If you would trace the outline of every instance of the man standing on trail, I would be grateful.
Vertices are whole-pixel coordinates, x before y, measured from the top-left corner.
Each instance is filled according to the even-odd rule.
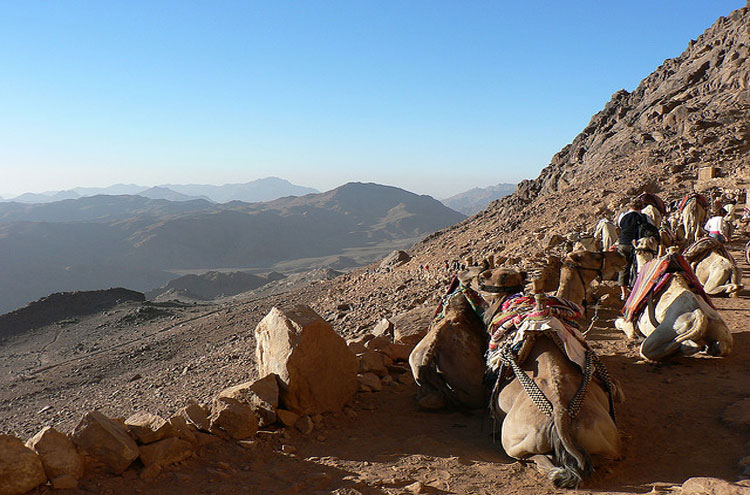
[[[620,237],[618,243],[618,252],[626,257],[627,263],[624,269],[619,273],[618,280],[621,290],[621,300],[627,299],[627,291],[631,284],[630,276],[634,255],[634,250],[633,241],[640,239],[639,231],[642,224],[648,222],[648,218],[640,211],[644,206],[642,201],[638,198],[634,198],[630,203],[630,209],[626,212],[620,215],[617,223],[621,230]]]

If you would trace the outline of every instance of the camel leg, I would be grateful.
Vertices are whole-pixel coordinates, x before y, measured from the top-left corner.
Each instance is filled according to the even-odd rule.
[[[708,329],[709,322],[702,310],[694,294],[686,292],[676,298],[670,306],[661,322],[641,345],[640,352],[643,357],[655,361],[663,361],[679,353],[690,355],[701,350],[688,341],[699,341]]]
[[[636,330],[634,322],[626,322],[624,318],[617,318],[615,321],[615,327],[624,333],[631,340],[636,340],[639,335],[637,330]]]

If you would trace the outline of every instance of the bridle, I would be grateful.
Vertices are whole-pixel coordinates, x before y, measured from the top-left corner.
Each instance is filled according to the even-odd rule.
[[[502,293],[514,293],[521,292],[525,289],[525,285],[507,286],[500,286],[486,285],[478,282],[478,289],[483,292],[491,293],[495,294]]]
[[[597,277],[602,281],[604,280],[603,273],[606,261],[606,257],[605,253],[601,253],[601,266],[598,268],[593,268],[585,267],[579,264],[574,263],[570,261],[564,260],[562,261],[562,265],[567,267],[575,271],[578,275],[584,289],[585,290],[587,285],[580,270],[586,270],[593,271],[597,273]]]

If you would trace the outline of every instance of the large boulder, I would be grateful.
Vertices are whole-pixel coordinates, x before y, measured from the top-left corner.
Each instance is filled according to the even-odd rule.
[[[380,264],[380,268],[396,267],[404,264],[411,260],[411,256],[406,252],[402,250],[394,250],[387,256],[382,260]]]
[[[33,451],[24,445],[22,439],[9,435],[0,435],[0,495],[19,495],[25,493],[46,482],[47,478],[40,457]]]
[[[404,344],[413,348],[426,334],[435,313],[435,309],[426,305],[422,305],[398,315],[392,319],[394,327],[393,334],[393,341],[398,344]]]
[[[226,389],[220,392],[219,397],[227,397],[238,401],[251,407],[258,417],[259,423],[259,427],[264,427],[272,424],[276,422],[276,411],[278,407],[279,397],[278,377],[274,373],[263,378],[253,382],[246,382]]]
[[[157,415],[146,412],[139,412],[132,415],[125,420],[125,424],[129,430],[137,439],[142,444],[147,444],[155,442],[169,436],[175,436],[175,432],[171,425],[164,419]]]
[[[138,445],[129,435],[125,427],[97,411],[91,411],[85,415],[73,431],[72,440],[78,448],[101,462],[114,474],[122,474],[139,455]]]
[[[721,479],[706,477],[695,477],[689,479],[684,482],[681,488],[681,495],[750,495],[750,487],[731,483]]]
[[[84,476],[84,462],[70,438],[66,435],[51,427],[46,427],[26,442],[26,446],[33,450],[39,455],[47,477],[51,480],[68,475],[78,480]]]
[[[256,356],[261,376],[272,373],[278,374],[281,383],[280,398],[285,407],[301,415],[308,415],[331,411],[340,411],[358,390],[357,371],[360,364],[345,342],[328,323],[307,306],[298,305],[288,309],[273,308],[256,327]]]
[[[216,433],[226,433],[232,438],[238,440],[246,439],[254,436],[257,432],[259,423],[257,417],[251,407],[234,399],[225,397],[221,397],[214,400],[212,404],[212,412],[210,418],[210,424],[211,432]]]

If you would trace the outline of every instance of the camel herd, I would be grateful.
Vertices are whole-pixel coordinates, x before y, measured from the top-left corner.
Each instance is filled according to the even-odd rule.
[[[452,407],[472,409],[488,406],[498,426],[504,452],[515,458],[532,460],[559,487],[576,487],[593,472],[592,457],[620,459],[623,445],[616,423],[614,403],[622,399],[622,392],[585,339],[583,308],[591,282],[613,280],[628,262],[612,247],[617,240],[617,228],[610,220],[599,221],[594,236],[577,236],[575,248],[561,259],[551,256],[548,264],[526,273],[510,267],[473,267],[457,276],[437,312],[427,334],[411,353],[409,361],[417,385],[419,406],[429,409]],[[646,214],[662,229],[659,236],[640,238],[635,245],[635,267],[640,272],[616,326],[631,340],[640,342],[640,356],[651,361],[664,361],[678,355],[689,356],[699,352],[718,357],[730,354],[733,344],[732,334],[707,295],[725,294],[736,295],[741,288],[741,272],[731,255],[718,240],[702,237],[707,203],[694,195],[684,199],[677,214],[669,215],[660,199],[650,201]]]

